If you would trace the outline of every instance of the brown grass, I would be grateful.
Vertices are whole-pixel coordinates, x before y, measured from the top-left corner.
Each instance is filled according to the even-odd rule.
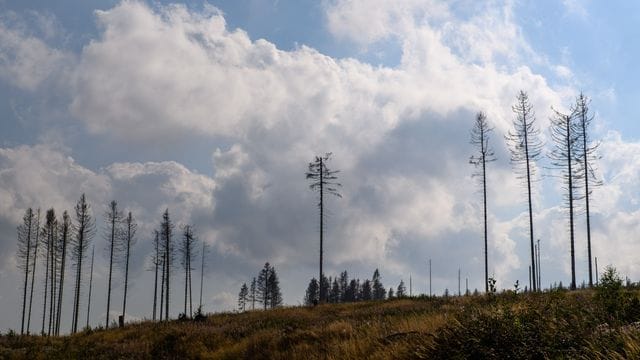
[[[503,358],[570,357],[597,358],[620,358],[640,355],[640,327],[633,324],[640,319],[612,319],[599,305],[590,291],[516,295],[477,296],[443,299],[398,299],[382,302],[324,305],[313,308],[293,307],[264,311],[250,311],[243,313],[224,313],[209,316],[205,322],[175,321],[168,323],[141,322],[118,329],[85,331],[74,335],[58,337],[20,336],[0,336],[0,358],[24,359],[325,359]],[[637,298],[635,291],[628,296]]]

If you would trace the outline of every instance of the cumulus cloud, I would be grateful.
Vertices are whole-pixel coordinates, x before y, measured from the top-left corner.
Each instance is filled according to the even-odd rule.
[[[436,260],[435,291],[450,286],[459,266],[470,275],[471,285],[482,289],[482,250],[480,196],[470,175],[468,133],[476,112],[483,109],[496,130],[492,142],[499,160],[489,166],[490,242],[490,270],[503,288],[528,277],[528,218],[522,205],[522,190],[510,167],[502,136],[511,126],[511,106],[519,89],[528,91],[541,127],[546,128],[551,105],[570,103],[573,88],[557,88],[529,66],[539,61],[522,36],[509,4],[482,4],[462,17],[454,5],[411,0],[371,2],[338,0],[325,3],[327,27],[335,36],[365,46],[387,39],[399,42],[402,52],[398,67],[374,66],[352,58],[336,59],[305,46],[284,52],[266,39],[253,40],[244,30],[229,30],[222,12],[210,6],[199,12],[181,5],[151,6],[130,0],[96,14],[101,33],[77,54],[77,65],[65,78],[70,102],[63,105],[94,139],[114,139],[120,144],[153,145],[169,140],[189,152],[192,136],[204,137],[212,143],[205,156],[212,166],[197,171],[175,161],[108,161],[102,169],[79,165],[69,154],[91,148],[62,151],[47,144],[0,149],[0,226],[11,234],[20,218],[20,210],[30,206],[71,208],[81,192],[87,192],[99,217],[105,203],[115,198],[139,219],[141,241],[134,266],[141,288],[149,290],[144,271],[151,235],[166,207],[178,224],[193,223],[200,238],[213,246],[210,272],[216,276],[205,299],[214,306],[232,306],[234,289],[249,279],[267,260],[278,267],[287,303],[296,303],[317,266],[317,198],[303,178],[306,165],[316,155],[332,150],[331,168],[340,170],[343,198],[328,200],[326,268],[330,274],[346,269],[364,278],[377,266],[390,281],[425,278],[427,257]],[[604,236],[615,236],[621,247],[634,230],[632,206],[637,201],[628,191],[634,187],[636,145],[612,135],[603,142],[602,170],[608,185],[595,191],[595,251],[627,266],[632,260],[604,252]],[[567,274],[568,243],[563,211],[551,204],[556,194],[548,195],[542,182],[536,188],[535,224],[543,244],[543,263],[548,274]],[[148,292],[135,291],[131,315],[141,316]],[[4,68],[17,69],[11,80],[29,75],[11,59]],[[44,81],[10,80],[17,86],[36,88]],[[3,235],[3,258],[8,259],[13,237]],[[571,68],[553,67],[560,75],[570,76]],[[54,60],[48,73],[63,69]],[[57,51],[46,47],[42,60]],[[628,198],[630,207],[620,213],[619,208]]]
[[[199,14],[179,5],[152,8],[138,2],[124,2],[109,10],[96,12],[102,35],[84,47],[72,79],[70,111],[92,134],[145,143],[196,132],[214,138],[227,138],[233,145],[214,150],[214,199],[198,203],[187,195],[184,200],[192,206],[211,206],[215,227],[211,232],[226,251],[258,262],[260,258],[291,259],[290,255],[305,252],[314,238],[314,195],[307,190],[301,173],[313,154],[330,150],[335,153],[334,167],[342,170],[345,198],[336,202],[333,237],[347,239],[338,243],[330,260],[343,265],[352,257],[365,262],[387,262],[399,269],[398,262],[387,256],[405,234],[423,238],[428,243],[456,236],[461,229],[477,228],[477,208],[467,205],[474,192],[469,182],[467,131],[476,110],[485,110],[500,134],[509,127],[513,97],[520,88],[529,89],[535,105],[544,110],[563,96],[525,65],[498,70],[487,56],[475,54],[445,35],[453,25],[473,33],[483,22],[458,20],[443,5],[422,10],[418,2],[406,1],[396,9],[382,7],[379,37],[389,30],[404,44],[401,64],[398,68],[374,67],[353,59],[333,59],[307,47],[284,52],[265,40],[251,40],[243,30],[228,31],[223,15],[213,7]],[[104,169],[117,186],[136,188],[127,180],[133,177],[146,184],[155,184],[153,164],[115,164]],[[348,24],[355,22],[353,8],[338,2],[328,9],[329,18],[335,16]],[[507,9],[495,11],[498,16],[508,40],[518,36]],[[394,18],[406,18],[403,29],[387,28]],[[135,192],[153,199],[167,195],[148,190]],[[163,164],[163,168],[182,174],[179,164]],[[315,262],[312,255],[299,258],[306,265]],[[506,153],[500,141],[496,146],[499,153]],[[155,212],[162,205],[148,202]],[[508,165],[496,166],[507,174]],[[486,34],[486,43],[496,39]],[[546,111],[540,117],[544,125]]]
[[[53,206],[59,215],[66,209],[73,218],[73,209],[80,194],[86,193],[99,231],[94,239],[97,249],[96,279],[101,279],[105,271],[105,264],[101,257],[102,241],[102,218],[109,201],[116,199],[124,211],[131,211],[139,223],[138,242],[133,252],[130,269],[133,280],[142,276],[148,264],[148,256],[151,252],[152,231],[159,224],[161,213],[168,207],[176,225],[198,222],[203,234],[208,230],[206,219],[210,217],[215,208],[212,195],[215,188],[214,180],[187,169],[182,165],[172,162],[150,163],[115,163],[96,172],[83,167],[62,151],[48,145],[37,145],[12,148],[0,148],[0,198],[2,202],[0,209],[0,252],[4,271],[16,276],[13,257],[15,246],[15,230],[25,209],[29,207],[45,210]],[[215,239],[203,236],[204,240],[215,246]],[[176,227],[176,238],[180,237],[180,228]],[[141,287],[148,290],[149,283],[143,283]],[[100,299],[101,289],[97,289],[96,296]],[[13,298],[6,301],[18,301]]]
[[[6,12],[0,18],[0,78],[24,90],[33,91],[40,87],[46,81],[66,76],[66,70],[75,59],[69,52],[49,46],[46,42],[47,38],[51,38],[59,31],[55,22],[50,15],[32,14],[35,19],[32,27],[28,26],[13,12]],[[33,27],[39,28],[40,32],[33,31]]]

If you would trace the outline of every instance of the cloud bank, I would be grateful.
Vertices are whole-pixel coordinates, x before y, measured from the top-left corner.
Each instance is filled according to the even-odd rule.
[[[265,39],[253,39],[241,29],[229,29],[222,11],[209,5],[199,12],[181,5],[153,6],[127,0],[108,10],[95,12],[100,35],[86,44],[79,53],[52,47],[42,40],[0,22],[0,78],[20,90],[38,92],[51,81],[67,92],[58,107],[91,138],[133,148],[170,143],[191,155],[193,136],[212,142],[208,153],[192,155],[207,158],[208,168],[192,169],[175,161],[123,161],[115,153],[107,167],[74,161],[74,153],[97,151],[91,146],[70,149],[46,143],[0,148],[0,227],[3,286],[18,286],[13,260],[15,229],[26,206],[70,210],[81,193],[86,192],[99,219],[108,201],[115,199],[138,218],[140,237],[135,256],[132,316],[149,317],[150,274],[146,270],[152,232],[167,207],[178,224],[194,223],[200,238],[211,245],[206,304],[220,310],[232,308],[235,291],[267,261],[275,264],[281,274],[286,303],[297,304],[309,278],[316,275],[317,229],[316,199],[304,179],[306,164],[316,155],[333,151],[332,167],[339,170],[343,199],[330,199],[325,260],[329,274],[346,269],[360,277],[367,277],[378,266],[390,286],[412,275],[424,292],[427,259],[434,259],[434,290],[454,289],[458,267],[469,276],[471,287],[482,288],[482,250],[480,198],[467,161],[473,150],[467,141],[475,113],[483,110],[496,130],[492,142],[499,159],[489,170],[490,270],[504,289],[527,278],[528,248],[522,190],[511,170],[502,136],[510,127],[512,104],[519,89],[528,90],[541,127],[546,128],[551,106],[568,105],[576,91],[568,85],[554,86],[531,66],[543,63],[521,34],[510,3],[483,5],[463,14],[453,5],[407,0],[394,2],[332,1],[324,5],[327,28],[337,39],[365,47],[390,38],[402,48],[401,62],[396,67],[373,66],[353,58],[333,58],[305,45],[286,52]],[[629,251],[614,253],[611,249],[636,249],[631,235],[637,232],[637,203],[638,143],[625,142],[613,130],[603,139],[601,167],[606,186],[595,191],[594,248],[602,263],[616,263],[626,275],[640,276]],[[544,282],[568,279],[568,243],[565,218],[550,180],[545,179],[537,187],[535,224],[542,242]],[[2,297],[2,308],[17,309],[18,299]],[[14,320],[5,311],[3,324]]]

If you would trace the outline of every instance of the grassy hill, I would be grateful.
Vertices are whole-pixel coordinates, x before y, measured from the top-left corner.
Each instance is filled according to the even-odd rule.
[[[69,336],[47,338],[35,336],[4,335],[0,337],[0,358],[56,359],[60,358],[97,359],[307,359],[484,358],[640,358],[640,303],[638,290],[616,289],[557,291],[534,294],[515,294],[511,292],[495,295],[440,298],[417,298],[347,304],[329,304],[313,308],[299,307],[211,315],[204,321],[173,321],[166,323],[142,322],[119,329],[91,330]]]

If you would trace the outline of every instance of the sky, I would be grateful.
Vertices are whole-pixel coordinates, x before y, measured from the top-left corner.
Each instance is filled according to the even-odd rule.
[[[456,291],[458,268],[471,289],[483,289],[482,197],[469,158],[475,151],[468,138],[477,111],[484,111],[495,130],[490,141],[498,159],[488,166],[489,271],[502,289],[528,283],[528,217],[522,184],[513,171],[504,139],[515,117],[511,109],[520,90],[528,92],[547,153],[552,149],[548,123],[553,109],[567,110],[581,91],[591,99],[592,137],[598,144],[597,174],[603,183],[592,196],[592,244],[601,269],[609,263],[634,282],[640,277],[638,262],[640,139],[637,66],[640,4],[633,2],[562,1],[306,0],[260,0],[192,2],[0,0],[0,331],[20,328],[21,282],[16,257],[16,230],[27,207],[71,211],[82,193],[86,194],[97,222],[95,271],[90,323],[95,326],[105,321],[108,266],[103,215],[112,199],[138,220],[137,243],[133,249],[127,314],[130,319],[151,318],[154,274],[149,269],[152,235],[167,207],[176,225],[193,224],[198,239],[207,243],[204,295],[204,311],[233,311],[241,284],[250,281],[267,261],[277,269],[286,305],[301,304],[308,281],[318,273],[318,198],[303,175],[314,156],[332,152],[331,169],[339,170],[342,198],[328,199],[325,246],[325,274],[333,276],[346,269],[352,277],[369,278],[377,267],[387,288],[412,279],[413,294],[428,290],[428,259],[432,260],[433,292]],[[562,186],[544,156],[536,166],[539,175],[534,185],[534,231],[541,244],[541,275],[544,288],[555,282],[570,283],[568,220],[562,201]],[[585,216],[579,211],[576,224],[577,283],[587,280]],[[171,314],[175,318],[183,307],[181,272],[176,268]],[[117,272],[111,313],[121,312],[122,271]],[[42,273],[37,272],[33,318],[41,316]],[[71,313],[71,284],[66,290],[62,315]]]

